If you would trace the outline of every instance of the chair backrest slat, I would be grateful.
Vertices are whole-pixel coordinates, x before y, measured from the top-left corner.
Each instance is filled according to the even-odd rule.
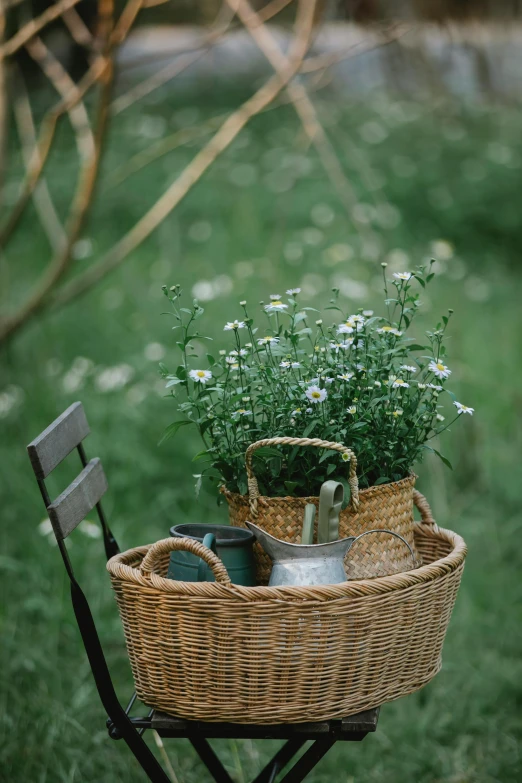
[[[62,494],[58,496],[48,508],[49,518],[52,524],[57,539],[65,539],[98,503],[108,487],[106,478],[99,458],[93,458]]]
[[[91,432],[81,402],[75,402],[34,440],[26,447],[37,479],[45,479],[54,468]]]

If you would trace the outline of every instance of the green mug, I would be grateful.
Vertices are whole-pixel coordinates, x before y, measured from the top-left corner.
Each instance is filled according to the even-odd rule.
[[[169,530],[172,537],[192,538],[202,543],[213,551],[222,561],[233,584],[248,586],[256,586],[256,571],[253,550],[253,546],[255,539],[251,532],[242,528],[223,525],[214,525],[203,523],[187,523],[174,526]],[[181,581],[200,581],[214,582],[215,578],[210,568],[202,559],[189,552],[181,550],[171,552],[167,577]]]

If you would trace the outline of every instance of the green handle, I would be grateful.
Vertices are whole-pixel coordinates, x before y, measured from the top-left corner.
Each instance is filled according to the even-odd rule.
[[[216,540],[215,535],[211,533],[207,533],[203,539],[203,546],[205,546],[217,555]],[[201,557],[198,566],[198,582],[205,582],[207,573],[207,564]]]
[[[316,509],[314,504],[308,504],[305,506],[302,532],[301,543],[303,545],[312,545],[314,536],[314,525]]]
[[[333,542],[339,539],[339,516],[342,507],[344,496],[344,488],[342,484],[332,480],[323,483],[320,491],[319,504],[318,535],[318,544]]]

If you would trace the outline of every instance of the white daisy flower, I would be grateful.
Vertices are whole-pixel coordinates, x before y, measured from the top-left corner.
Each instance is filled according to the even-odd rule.
[[[288,361],[281,361],[279,365],[280,367],[286,369],[290,367],[291,365],[292,364]]]
[[[403,410],[401,409],[397,409],[392,412],[392,415],[397,418],[403,415]]]
[[[357,407],[355,406],[350,406],[347,410],[348,414],[353,415],[357,412]]]
[[[310,407],[305,410],[305,413],[310,414],[313,412],[313,409]]]
[[[357,370],[361,372],[365,372],[366,371],[366,367],[361,363],[358,363],[355,365]]]
[[[262,346],[267,345],[273,343],[277,344],[281,338],[272,336],[269,335],[262,338],[258,340],[258,345]]]
[[[382,385],[380,381],[376,380],[374,383],[374,386],[378,388],[380,388]]]
[[[247,302],[246,300],[243,300],[239,302],[240,306],[246,306]]]
[[[336,377],[340,380],[347,381],[351,380],[354,376],[354,372],[348,372],[339,375]]]
[[[459,402],[455,401],[453,404],[457,409],[457,411],[459,415],[463,413],[471,415],[475,414],[474,413],[474,408],[470,407],[464,405]]]
[[[434,385],[436,384],[429,383],[428,385],[427,383],[427,388],[429,388],[437,392],[439,392],[443,390],[443,387],[439,385]]]
[[[226,351],[226,350],[221,349],[223,350],[219,350],[219,355],[224,356],[225,356],[227,352]]]
[[[319,319],[315,321],[315,323],[317,326],[321,326],[323,322],[323,320],[321,319]]]
[[[297,361],[295,361],[291,363],[291,368],[294,369],[298,369],[301,367],[301,363]]]
[[[247,416],[252,415],[252,410],[240,409],[235,410],[232,415],[238,417],[243,416]]]
[[[436,416],[437,421],[443,422],[445,419],[446,418],[442,415],[438,413]]]
[[[355,323],[347,321],[339,325],[337,329],[337,334],[350,334],[354,332],[356,327]]]
[[[305,393],[310,402],[314,404],[321,403],[326,399],[327,395],[327,391],[324,389],[320,389],[317,385],[313,385],[308,388]]]
[[[189,370],[189,376],[193,381],[197,383],[206,384],[212,377],[212,372],[207,370]]]
[[[365,318],[361,315],[357,314],[353,315],[350,315],[348,319],[349,322],[354,322],[352,323],[364,325],[365,321]],[[358,327],[359,329],[362,327]]]
[[[240,329],[245,328],[245,322],[237,320],[236,320],[232,322],[227,322],[224,328],[225,331],[236,330]]]
[[[288,305],[284,303],[279,299],[274,299],[264,307],[265,311],[269,313],[278,312],[284,312],[288,307]]]
[[[413,273],[409,272],[400,272],[398,273],[394,273],[393,275],[395,279],[404,281],[408,281],[413,277]]]
[[[291,288],[286,291],[286,294],[290,296],[293,296],[300,293],[301,292],[301,288]]]
[[[401,365],[400,368],[406,372],[413,373],[417,371],[417,367],[413,366],[405,365]]]
[[[426,389],[427,388],[426,384],[422,383],[418,383],[418,388],[422,390]]]
[[[301,414],[302,413],[302,409],[300,408],[296,408],[292,413],[291,415],[293,416],[297,416]]]
[[[333,383],[334,379],[335,378],[327,376],[323,379],[326,384],[330,384]]]
[[[225,359],[226,363],[232,366],[238,367],[239,366],[236,358],[232,356],[226,356]]]
[[[396,378],[392,385],[392,388],[408,388],[409,384],[401,378]]]
[[[363,310],[363,316],[367,317],[368,318],[372,316],[373,316],[374,311],[372,310]]]
[[[242,358],[248,356],[248,351],[245,349],[240,349],[239,351],[235,350],[230,351],[230,356],[240,357]]]
[[[376,330],[378,334],[392,334],[396,336],[402,336],[402,332],[395,328],[387,325],[384,326]]]
[[[444,379],[448,378],[451,373],[451,370],[439,360],[433,360],[429,363],[428,368],[429,370],[440,379]]]
[[[281,300],[281,295],[279,294],[271,294],[270,296],[270,300],[274,301],[278,301]]]

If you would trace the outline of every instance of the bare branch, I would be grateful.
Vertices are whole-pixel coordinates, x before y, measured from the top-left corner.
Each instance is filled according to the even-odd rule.
[[[313,28],[316,0],[300,0],[297,12],[295,26],[296,34],[284,68],[270,79],[249,99],[228,117],[213,137],[196,155],[183,171],[154,205],[122,239],[96,264],[61,289],[52,299],[53,304],[60,305],[73,299],[85,291],[122,263],[127,256],[141,244],[181,201],[216,159],[231,143],[252,118],[273,101],[298,70],[309,46]]]
[[[81,46],[87,48],[91,48],[94,38],[90,31],[74,7],[61,14],[64,23],[67,27],[74,41]]]
[[[36,143],[36,132],[28,94],[20,71],[17,75],[15,95],[13,101],[13,110],[21,143],[22,155],[27,168],[33,156]],[[66,239],[65,232],[57,214],[56,210],[48,189],[46,181],[42,178],[33,192],[33,199],[36,212],[52,249],[57,252],[64,247]]]
[[[2,193],[4,178],[5,154],[6,156],[8,126],[7,119],[8,108],[7,99],[7,68],[4,60],[0,58],[0,198]],[[0,0],[0,47],[4,40],[6,23],[5,10],[5,0]]]
[[[32,19],[26,24],[10,39],[0,47],[0,59],[10,56],[27,43],[33,37],[52,21],[60,16],[66,11],[76,5],[81,0],[60,0],[57,3],[49,7],[38,17]]]

